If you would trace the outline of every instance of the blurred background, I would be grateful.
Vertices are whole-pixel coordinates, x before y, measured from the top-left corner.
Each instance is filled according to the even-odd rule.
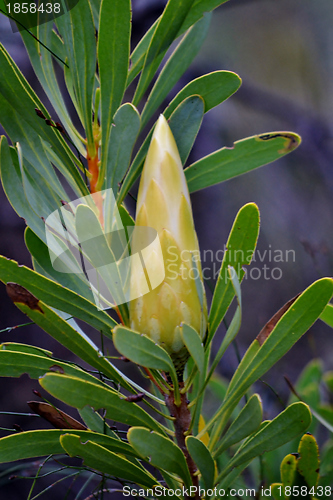
[[[241,89],[227,101],[207,114],[189,160],[189,164],[223,146],[232,146],[233,142],[252,135],[283,130],[296,132],[302,136],[302,144],[297,150],[283,159],[250,173],[192,195],[194,215],[201,249],[216,251],[223,249],[236,214],[245,203],[256,202],[261,212],[261,229],[256,257],[243,284],[243,323],[237,338],[239,351],[242,355],[249,345],[272,315],[287,301],[320,277],[333,276],[333,3],[324,0],[231,0],[214,11],[209,33],[201,51],[172,94],[170,99],[189,81],[205,73],[220,69],[230,70],[239,74],[243,81]],[[286,374],[294,383],[303,368],[313,357],[321,357],[326,369],[333,369],[333,331],[319,320],[298,343],[264,378],[279,394],[284,401],[289,397],[289,390],[284,380]],[[0,290],[0,341],[17,341],[41,345],[61,354],[59,347],[34,325],[9,331],[5,329],[29,321],[10,302],[1,283]],[[31,262],[23,240],[24,225],[1,192],[0,211],[0,253],[30,267]],[[31,390],[39,385],[24,376],[19,380],[1,380],[0,411],[26,411],[25,401],[32,399]],[[0,14],[0,39],[38,93],[39,87],[18,33],[13,34],[7,19]],[[133,44],[137,42],[161,12],[166,2],[162,0],[133,0]],[[260,381],[256,388],[263,397],[266,416],[273,416],[280,408],[275,394]],[[219,368],[221,375],[229,379],[238,364],[234,349],[230,348]],[[213,285],[220,264],[216,259],[207,258],[203,264]],[[30,425],[20,418],[0,415],[0,427],[11,427],[15,422],[27,429]],[[7,490],[6,499],[25,498],[22,480]],[[223,325],[218,333],[220,340],[225,330]],[[209,301],[212,294],[207,287]]]

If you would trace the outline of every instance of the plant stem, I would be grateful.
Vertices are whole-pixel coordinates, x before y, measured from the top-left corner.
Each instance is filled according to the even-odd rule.
[[[171,416],[175,418],[174,423],[176,440],[178,445],[184,454],[185,456],[193,484],[196,488],[195,500],[200,500],[198,485],[199,487],[198,476],[196,476],[197,468],[188,451],[185,442],[185,433],[189,428],[191,421],[191,414],[188,406],[188,402],[186,393],[180,394],[181,402],[179,406],[176,405],[174,399],[174,393],[172,392],[165,396],[165,401]],[[180,389],[184,386],[183,382],[178,385]]]

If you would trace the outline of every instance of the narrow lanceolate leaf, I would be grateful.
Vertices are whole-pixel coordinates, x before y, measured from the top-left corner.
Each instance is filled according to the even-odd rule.
[[[113,331],[113,341],[116,348],[123,356],[135,363],[147,368],[161,370],[167,373],[170,373],[173,382],[176,395],[178,392],[177,376],[175,367],[168,353],[161,347],[145,335],[139,333],[122,326],[117,326]]]
[[[127,435],[129,442],[133,448],[153,466],[176,474],[182,478],[186,486],[189,487],[192,483],[185,457],[180,448],[173,442],[169,439],[155,432],[150,432],[146,429],[141,427],[134,427],[129,430]]]
[[[259,232],[259,227],[260,219],[258,207],[254,203],[250,203],[241,208],[237,215],[232,228],[226,245],[226,249],[214,293],[211,306],[209,318],[209,332],[206,342],[207,346],[212,339],[219,325],[228,309],[235,294],[232,282],[229,276],[228,269],[231,265],[238,277],[238,281],[241,282],[245,274],[243,266],[250,264],[257,240]]]
[[[227,394],[222,405],[208,425],[212,425],[216,420],[218,423],[213,430],[210,441],[214,444],[220,435],[232,410],[251,385],[272,367],[299,339],[311,326],[318,318],[331,298],[333,293],[333,280],[329,278],[324,278],[315,282],[302,293],[278,322],[269,336],[261,346],[257,338],[250,347],[251,351],[251,355],[244,354],[247,360],[240,376],[236,371],[237,382],[235,383],[231,380]]]
[[[184,37],[166,63],[157,79],[151,92],[150,93],[142,113],[142,127],[144,127],[154,112],[162,103],[174,86],[179,80],[199,51],[206,36],[210,21],[211,16],[208,14],[205,18],[194,25]]]
[[[199,95],[204,99],[205,105],[205,113],[216,106],[220,104],[227,99],[237,91],[241,84],[241,78],[235,73],[227,71],[216,71],[202,76],[192,81],[183,88],[174,98],[164,112],[165,117],[169,118],[173,112],[182,101],[188,97],[194,95]]]
[[[79,295],[47,278],[24,266],[19,266],[17,262],[4,258],[6,257],[0,256],[0,280],[5,283],[12,282],[21,285],[50,306],[65,312],[82,320],[91,325],[95,328],[103,331],[106,335],[110,335],[110,331],[117,323],[104,311],[97,309],[96,305]]]
[[[319,449],[315,438],[310,434],[305,434],[302,438],[299,445],[298,452],[300,456],[297,462],[297,468],[298,472],[302,475],[305,481],[309,488],[316,488],[319,478],[319,468],[320,464],[319,455]]]
[[[122,378],[113,366],[107,359],[103,358],[99,350],[88,337],[73,328],[68,322],[63,319],[44,303],[37,298],[24,288],[14,283],[7,283],[7,293],[18,308],[30,318],[45,331],[73,353],[92,366],[108,375],[112,379],[122,384],[124,383],[124,387],[130,388]]]
[[[69,69],[72,76],[76,97],[80,107],[83,119],[83,123],[88,141],[88,147],[94,147],[94,142],[92,126],[92,103],[96,65],[96,45],[95,30],[93,16],[90,4],[88,0],[80,0],[80,4],[77,4],[66,13],[56,19],[56,23],[61,35],[64,40],[64,44],[67,54]]]
[[[261,424],[263,412],[262,409],[262,404],[259,395],[255,394],[249,399],[248,404],[246,404],[228,429],[226,433],[223,437],[214,453],[214,457],[216,458],[220,455],[232,445],[239,442],[257,430]]]
[[[101,91],[101,129],[102,133],[101,142],[101,171],[105,173],[106,167],[108,146],[113,117],[121,103],[125,88],[129,64],[131,21],[131,4],[130,0],[102,0],[100,11],[100,21],[98,36],[98,61]]]
[[[221,149],[199,160],[187,168],[185,172],[190,192],[194,192],[199,190],[224,181],[245,173],[274,161],[297,148],[301,141],[300,137],[296,134],[289,132],[273,132],[248,138],[235,142],[232,148],[226,147]]]
[[[326,323],[333,328],[333,306],[332,304],[328,304],[325,308],[323,312],[320,316],[320,319]]]
[[[215,467],[214,461],[210,452],[207,448],[202,441],[193,436],[188,436],[186,439],[186,445],[189,452],[194,462],[197,466],[202,476],[205,486],[206,490],[212,488],[214,483]]]
[[[133,100],[133,104],[137,106],[141,99],[144,93],[156,72],[164,53],[168,48],[176,37],[180,28],[194,1],[195,0],[169,0],[162,15],[159,20],[153,35],[147,51],[142,72]]]
[[[129,85],[141,70],[143,66],[146,54],[150,43],[160,19],[160,17],[151,27],[140,41],[131,55],[131,66],[128,77],[127,85]],[[184,21],[178,32],[177,36],[179,36],[185,32],[189,28],[202,18],[203,14],[211,11],[220,5],[226,2],[228,0],[195,0]],[[165,52],[165,51],[162,55],[162,58]]]
[[[35,112],[35,108],[41,110],[46,117],[49,118],[49,114],[16,65],[2,45],[0,45],[0,66],[2,70],[2,77],[0,83],[0,106],[1,122],[3,126],[13,142],[21,142],[27,130],[31,129],[41,138],[51,145],[55,153],[65,165],[67,170],[75,181],[76,185],[81,189],[83,193],[88,194],[87,189],[73,162],[74,156],[72,152],[59,132],[54,128],[47,125],[44,120],[38,117]]]
[[[197,367],[200,374],[202,376],[204,375],[205,363],[205,355],[202,340],[196,330],[190,326],[184,323],[181,329],[181,335],[184,342]]]
[[[58,116],[60,121],[75,144],[83,155],[84,151],[83,145],[78,138],[63,98],[57,79],[53,62],[53,57],[49,50],[39,43],[28,31],[22,30],[20,33],[22,37],[35,73]],[[51,48],[59,57],[63,56],[63,61],[67,57],[65,56],[63,42],[53,30],[54,23],[53,20],[42,24],[35,28],[30,28],[30,31],[47,47]],[[57,44],[55,48],[51,46]]]
[[[125,398],[120,396],[118,392],[108,387],[102,387],[100,384],[83,381],[75,377],[71,377],[61,374],[46,374],[40,381],[41,386],[51,394],[67,404],[76,408],[81,409],[86,406],[92,406],[97,410],[102,408],[107,411],[106,417],[118,422],[133,426],[142,426],[161,432],[161,427],[149,414],[136,404],[125,400]]]
[[[60,437],[67,431],[55,429],[49,430],[37,430],[18,433],[10,435],[0,439],[0,463],[4,463],[23,459],[53,454],[63,454],[63,449],[60,443]],[[101,434],[95,432],[75,430],[71,432],[82,439],[83,442],[89,439],[116,453],[121,453],[130,456],[137,456],[132,447],[120,440]]]
[[[68,363],[61,362],[51,357],[43,356],[41,352],[38,354],[34,354],[26,352],[12,351],[10,350],[14,348],[13,344],[0,345],[0,376],[5,377],[19,377],[26,372],[32,379],[37,379],[49,371],[53,371],[63,373],[94,382],[98,383],[98,381],[91,375],[75,366]]]
[[[114,477],[134,482],[143,486],[150,487],[157,485],[157,480],[146,470],[136,465],[120,455],[109,450],[103,446],[95,442],[93,438],[88,441],[74,434],[66,434],[60,437],[60,443],[63,448],[70,457],[77,456],[82,457],[84,465]]]
[[[204,114],[204,108],[205,104],[203,98],[197,95],[195,96],[191,96],[186,99],[179,105],[171,116],[169,122],[170,128],[174,136],[182,163],[184,165],[191,151],[192,147],[200,128]]]
[[[284,486],[292,486],[295,477],[297,462],[297,457],[293,454],[289,454],[282,460],[280,468],[281,478],[282,482]]]
[[[291,405],[263,428],[250,439],[246,443],[234,456],[216,480],[219,481],[224,477],[234,468],[260,455],[265,452],[273,450],[295,438],[307,429],[311,422],[311,414],[307,405],[303,403],[295,403]]]
[[[110,132],[107,153],[105,189],[111,188],[115,196],[118,191],[119,185],[126,173],[130,162],[132,152],[140,127],[140,115],[134,106],[129,103],[125,103],[119,108],[114,117],[113,121],[113,125]]]

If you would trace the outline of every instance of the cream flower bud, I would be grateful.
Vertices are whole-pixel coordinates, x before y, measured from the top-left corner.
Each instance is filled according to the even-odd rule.
[[[156,124],[142,173],[138,195],[136,217],[136,226],[150,227],[156,230],[159,238],[155,240],[155,244],[147,245],[149,254],[144,257],[146,268],[133,265],[131,273],[131,288],[133,297],[138,297],[130,302],[130,328],[145,334],[164,348],[171,356],[180,375],[188,357],[188,352],[183,342],[181,334],[182,323],[186,323],[196,330],[202,339],[205,335],[207,320],[207,306],[203,286],[198,243],[194,226],[189,193],[179,154],[175,140],[165,118],[161,115]],[[156,288],[150,283],[150,292],[146,294],[147,280],[160,276],[163,271],[164,279]],[[135,237],[131,251],[135,252]]]

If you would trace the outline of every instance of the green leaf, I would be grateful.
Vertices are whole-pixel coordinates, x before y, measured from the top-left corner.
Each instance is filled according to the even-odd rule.
[[[128,77],[127,85],[129,85],[141,70],[143,66],[146,53],[157,26],[160,20],[160,18],[155,22],[140,41],[131,55],[131,68]],[[199,20],[201,19],[204,14],[209,12],[228,0],[195,0],[180,29],[177,36],[179,36]],[[163,56],[165,52],[161,55]]]
[[[186,436],[186,445],[191,457],[198,468],[202,476],[205,486],[206,490],[212,488],[214,483],[215,468],[215,464],[211,454],[207,448],[202,441],[193,436]]]
[[[51,357],[43,356],[41,352],[38,354],[34,354],[31,352],[26,352],[11,351],[13,344],[7,345],[4,351],[2,343],[0,353],[0,376],[5,377],[19,377],[26,372],[32,379],[37,379],[49,371],[60,371],[67,374],[90,381],[99,382],[93,376],[75,366],[58,360]]]
[[[205,344],[209,345],[219,325],[223,319],[235,295],[233,285],[228,272],[228,266],[232,266],[236,273],[240,283],[245,274],[242,266],[250,264],[257,240],[259,232],[260,217],[258,207],[254,203],[250,203],[242,207],[238,213],[235,220],[228,239],[219,275],[214,292],[209,317],[209,324],[208,335]]]
[[[80,107],[84,126],[88,142],[88,148],[91,154],[95,154],[95,148],[92,124],[92,108],[96,63],[96,45],[95,30],[93,16],[90,4],[88,0],[80,0],[80,4],[76,5],[67,11],[67,13],[56,18],[56,23],[59,31],[64,41],[64,45],[67,52],[69,70],[72,76],[76,97]]]
[[[320,316],[320,319],[326,323],[333,328],[333,306],[332,304],[328,304],[325,308],[323,312]]]
[[[319,468],[320,464],[319,457],[319,449],[315,437],[310,434],[305,434],[302,438],[299,445],[298,452],[301,455],[297,462],[297,469],[299,473],[303,476],[309,488],[316,488],[319,478]]]
[[[101,169],[103,177],[106,170],[108,149],[110,132],[114,115],[121,103],[125,88],[129,64],[131,21],[131,4],[130,0],[102,0],[100,11],[100,21],[98,37],[98,60],[100,80],[101,96],[101,158],[102,160]]]
[[[182,164],[184,165],[189,155],[201,125],[204,114],[204,102],[201,96],[190,96],[180,103],[170,118],[169,123],[170,128],[174,136],[180,156]]]
[[[159,20],[150,42],[145,58],[144,65],[142,71],[133,100],[133,104],[137,106],[144,94],[144,93],[156,72],[164,53],[169,47],[176,37],[179,30],[192,5],[194,0],[169,0],[162,15]]]
[[[152,487],[157,484],[157,480],[149,473],[128,460],[117,454],[94,442],[94,439],[90,440],[85,440],[74,434],[66,434],[60,437],[60,444],[69,456],[80,456],[83,460],[85,465],[92,468],[114,477],[119,478],[137,483],[143,486]]]
[[[76,408],[81,409],[88,405],[93,407],[97,410],[102,408],[106,410],[106,417],[118,422],[133,426],[142,426],[161,432],[161,427],[151,416],[135,403],[126,401],[125,397],[109,387],[105,387],[98,384],[80,380],[80,379],[59,374],[52,373],[46,375],[40,379],[41,386],[51,394],[67,404]]]
[[[311,414],[307,406],[303,403],[294,403],[288,407],[274,419],[247,441],[245,445],[238,451],[230,461],[225,469],[220,474],[217,481],[221,481],[232,469],[264,453],[275,449],[290,441],[306,430],[311,422]]]
[[[60,121],[65,128],[70,137],[82,155],[86,153],[82,143],[78,138],[78,134],[72,122],[61,93],[57,79],[53,62],[55,60],[49,50],[48,50],[34,38],[31,35],[28,31],[22,30],[20,33],[22,37],[35,73],[42,87],[54,109],[55,109]],[[46,47],[50,47],[56,54],[64,60],[66,56],[64,52],[63,42],[53,30],[54,22],[50,21],[41,24],[36,28],[29,29]]]
[[[169,118],[173,112],[182,101],[188,97],[194,95],[200,95],[203,99],[205,103],[205,113],[207,112],[227,99],[239,89],[241,82],[240,77],[235,73],[227,71],[216,71],[202,76],[192,81],[183,88],[174,98],[164,112],[165,117]]]
[[[126,173],[130,162],[132,152],[140,127],[140,115],[134,106],[129,103],[125,103],[117,111],[113,120],[113,125],[110,132],[109,141],[107,152],[106,175],[105,189],[111,188],[115,196],[118,191],[119,185]]]
[[[0,463],[4,463],[29,458],[53,454],[63,454],[63,449],[60,443],[60,437],[69,430],[47,429],[49,430],[36,430],[23,432],[7,436],[0,439]],[[136,454],[131,446],[120,440],[98,433],[87,431],[73,430],[72,433],[85,441],[89,439],[116,453],[120,453],[131,456],[136,456]]]
[[[52,352],[42,348],[25,344],[19,343],[10,342],[6,342],[1,344],[0,345],[0,349],[3,350],[7,350],[11,351],[24,353],[47,357],[51,358],[53,354]]]
[[[281,474],[281,478],[283,485],[283,487],[288,486],[292,486],[294,481],[296,470],[297,463],[297,459],[295,455],[291,454],[290,454],[285,457],[281,463],[280,470]]]
[[[110,331],[117,323],[104,311],[97,309],[96,305],[92,303],[68,289],[43,276],[24,266],[19,266],[17,262],[4,258],[6,257],[0,256],[0,280],[5,283],[12,282],[17,283],[25,288],[38,298],[52,307],[68,313],[84,321],[105,334],[110,336]]]
[[[17,290],[17,285],[10,284],[6,286],[9,290],[11,298],[17,307],[45,331],[73,353],[92,366],[101,371],[130,390],[131,389],[127,382],[123,380],[120,374],[108,360],[102,357],[101,353],[89,338],[75,329],[45,304],[23,289]]]
[[[189,487],[192,483],[190,475],[184,455],[180,448],[173,442],[169,439],[155,432],[151,432],[144,428],[140,427],[134,427],[129,430],[127,434],[129,442],[133,448],[153,466],[176,474],[182,478],[186,486]]]
[[[179,399],[177,376],[174,365],[168,353],[161,347],[154,343],[154,341],[144,335],[120,325],[113,330],[113,341],[116,349],[125,357],[135,363],[143,366],[147,368],[161,370],[170,373],[174,386],[175,394],[175,399]]]
[[[202,378],[204,376],[205,366],[205,355],[202,341],[197,331],[193,328],[185,323],[184,322],[180,330],[182,339],[194,361],[196,365]]]
[[[248,357],[248,361],[240,376],[236,371],[237,382],[234,384],[232,379],[226,396],[222,405],[208,425],[218,420],[219,422],[212,433],[211,438],[212,443],[216,442],[232,410],[251,385],[272,367],[297,341],[310,327],[320,315],[324,308],[331,298],[333,293],[333,280],[328,278],[324,278],[315,282],[300,295],[278,322],[266,340],[261,345],[259,349],[251,347],[251,356]],[[252,353],[257,350],[256,354],[252,357]],[[253,342],[259,344],[258,339]]]
[[[88,428],[93,431],[110,436],[119,440],[120,439],[117,434],[113,431],[99,413],[96,412],[91,406],[86,406],[78,411],[80,416]]]
[[[162,103],[174,86],[180,79],[199,51],[207,34],[208,29],[210,22],[211,16],[207,15],[206,17],[197,23],[189,30],[165,64],[154,85],[149,95],[142,113],[142,127],[144,127],[154,112]]]
[[[36,135],[47,142],[53,148],[55,153],[64,164],[71,177],[73,178],[77,189],[84,194],[89,194],[86,187],[73,162],[76,162],[75,157],[59,131],[54,128],[49,126],[40,118],[35,113],[34,108],[41,110],[46,117],[49,118],[49,114],[16,65],[2,45],[0,45],[0,66],[2,70],[2,77],[0,83],[0,106],[1,122],[13,142],[18,142],[23,145],[24,141],[28,144],[30,136],[35,139]],[[34,159],[28,158],[32,164]],[[24,156],[28,152],[24,150]]]
[[[232,423],[223,437],[214,453],[214,457],[215,459],[234,444],[239,442],[257,430],[261,423],[263,414],[262,405],[259,395],[254,394],[240,412]]]
[[[26,222],[40,238],[45,238],[45,223],[36,214],[31,207],[27,199],[23,186],[22,177],[17,158],[17,153],[15,152],[16,157],[11,153],[12,149],[9,148],[7,140],[5,136],[2,136],[0,143],[0,158],[1,180],[4,191],[11,205],[18,215],[26,220]]]
[[[232,148],[225,147],[199,160],[187,168],[185,172],[190,192],[194,192],[199,190],[224,181],[245,173],[274,161],[297,148],[301,141],[300,137],[296,134],[289,132],[272,132],[266,134],[258,135],[235,142]]]

